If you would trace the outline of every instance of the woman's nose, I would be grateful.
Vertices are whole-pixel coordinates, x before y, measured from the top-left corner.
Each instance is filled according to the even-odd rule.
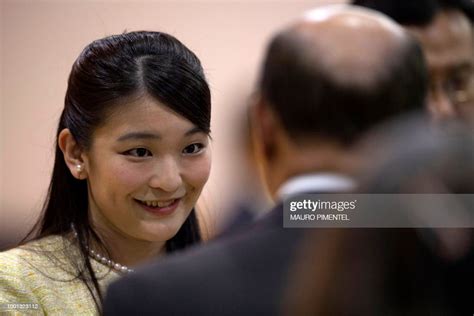
[[[149,186],[152,188],[162,190],[168,192],[174,192],[178,190],[182,184],[182,180],[180,168],[178,162],[172,157],[163,157],[154,167],[153,174],[149,182]]]

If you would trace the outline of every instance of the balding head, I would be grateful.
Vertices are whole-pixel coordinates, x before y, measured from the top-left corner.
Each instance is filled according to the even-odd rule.
[[[288,30],[289,35],[299,39],[301,47],[301,52],[307,60],[308,65],[319,67],[335,80],[342,84],[357,85],[368,88],[372,87],[387,68],[387,61],[396,59],[407,39],[406,35],[400,27],[377,12],[356,8],[347,8],[347,6],[335,6],[330,8],[312,10],[305,14],[304,18]]]
[[[262,75],[261,86],[262,93],[281,121],[290,136],[296,140],[309,139],[313,136],[324,137],[346,144],[351,142],[368,128],[391,116],[413,109],[422,108],[426,90],[424,61],[418,45],[398,25],[375,11],[343,5],[318,8],[308,12],[297,22],[281,32],[273,39],[268,49]]]

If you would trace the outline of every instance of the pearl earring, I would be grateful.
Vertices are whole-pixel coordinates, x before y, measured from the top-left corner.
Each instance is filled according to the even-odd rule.
[[[82,171],[82,167],[84,167],[80,164],[79,164],[75,166],[77,167],[76,168],[78,172],[81,172]]]

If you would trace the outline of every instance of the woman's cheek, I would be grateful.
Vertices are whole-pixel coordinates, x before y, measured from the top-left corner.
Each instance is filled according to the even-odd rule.
[[[188,177],[190,181],[193,186],[200,189],[204,186],[208,179],[210,174],[211,164],[211,158],[209,154],[207,154],[200,159],[196,160],[189,169],[188,173]]]
[[[145,173],[143,169],[133,165],[132,163],[123,162],[117,164],[113,166],[111,171],[112,181],[116,181],[116,182],[132,186],[139,185],[143,184],[146,180]]]

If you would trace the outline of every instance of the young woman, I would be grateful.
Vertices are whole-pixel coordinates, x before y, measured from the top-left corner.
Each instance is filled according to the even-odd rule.
[[[70,73],[64,108],[59,121],[54,167],[48,195],[41,218],[30,234],[36,236],[27,243],[0,254],[0,305],[17,309],[25,308],[48,314],[91,314],[99,312],[104,290],[107,284],[119,276],[133,271],[133,267],[151,258],[184,248],[201,240],[200,232],[194,206],[209,175],[211,161],[209,143],[211,109],[210,92],[199,59],[177,39],[165,33],[141,31],[111,36],[95,41],[87,46],[75,62]]]

